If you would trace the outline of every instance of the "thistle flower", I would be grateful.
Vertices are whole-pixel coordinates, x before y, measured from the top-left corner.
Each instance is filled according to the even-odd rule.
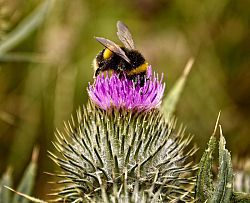
[[[188,202],[193,201],[193,187],[195,180],[192,172],[197,169],[192,163],[190,159],[197,149],[193,148],[188,151],[186,148],[191,141],[191,137],[184,138],[184,129],[175,130],[175,121],[167,122],[158,110],[152,110],[148,112],[134,112],[134,111],[111,109],[107,111],[101,109],[90,102],[87,106],[78,111],[76,120],[74,119],[66,124],[64,132],[57,131],[55,146],[60,155],[50,154],[51,158],[64,170],[60,173],[54,174],[62,179],[59,183],[63,186],[54,194],[57,198],[54,201],[71,202],[169,202],[171,201]]]
[[[61,156],[50,154],[51,157],[64,171],[56,176],[63,178],[63,187],[53,194],[58,198],[54,201],[73,202],[168,202],[172,201],[185,202],[189,202],[193,201],[193,187],[195,180],[192,172],[197,168],[190,161],[190,157],[195,153],[196,149],[192,148],[187,152],[186,147],[191,142],[191,137],[184,138],[184,130],[175,131],[175,121],[166,120],[163,115],[157,108],[160,104],[165,86],[152,71],[151,66],[147,73],[148,80],[144,81],[143,86],[140,82],[135,82],[126,76],[122,77],[115,73],[111,76],[107,76],[101,75],[97,77],[95,83],[88,88],[90,100],[87,106],[77,112],[77,120],[73,119],[65,125],[65,132],[57,132],[56,136],[57,140],[54,144]]]
[[[186,149],[191,140],[191,136],[184,138],[184,129],[175,130],[176,124],[175,120],[166,119],[159,109],[165,88],[163,77],[159,78],[157,74],[152,72],[151,66],[149,66],[145,75],[140,74],[132,76],[116,69],[112,75],[102,73],[97,75],[93,84],[89,84],[88,91],[90,99],[87,105],[77,112],[77,118],[66,124],[63,132],[57,131],[56,140],[54,144],[59,154],[50,153],[50,158],[63,170],[55,175],[62,180],[58,182],[63,186],[54,193],[56,202],[118,202],[122,203],[139,202],[192,202],[194,198],[193,189],[195,178],[193,171],[197,169],[190,159],[195,152],[196,148]]]
[[[140,76],[138,76],[138,82],[135,82],[129,78],[124,74],[119,74],[114,72],[111,76],[106,75],[103,73],[97,76],[94,84],[89,86],[88,91],[90,98],[96,105],[105,110],[110,108],[114,108],[118,109],[121,108],[142,111],[142,110],[146,111],[160,106],[164,91],[165,87],[165,83],[162,83],[163,75],[160,80],[157,74],[152,74],[152,69],[149,65],[144,81],[140,81]]]

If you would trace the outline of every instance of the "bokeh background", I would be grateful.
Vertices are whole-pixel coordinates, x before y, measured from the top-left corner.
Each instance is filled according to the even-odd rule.
[[[11,49],[4,53],[0,54],[0,173],[4,172],[8,166],[12,166],[16,183],[19,179],[30,158],[32,150],[35,145],[40,146],[39,167],[35,195],[46,200],[46,194],[50,192],[50,183],[51,177],[42,172],[54,170],[54,164],[47,156],[47,150],[53,151],[54,130],[63,128],[63,122],[68,120],[78,107],[86,103],[88,98],[86,89],[93,76],[92,60],[103,47],[94,40],[93,36],[100,36],[108,38],[118,43],[116,32],[116,20],[121,20],[129,26],[137,46],[157,72],[163,72],[167,85],[166,93],[181,74],[186,63],[190,57],[195,57],[195,62],[178,105],[176,114],[180,123],[185,123],[188,132],[195,135],[194,141],[200,149],[197,158],[203,151],[212,132],[219,111],[222,111],[221,121],[227,141],[227,148],[232,152],[233,156],[246,157],[250,155],[250,52],[250,1],[246,0],[194,0],[190,1],[176,0],[127,0],[122,1],[110,0],[89,1],[85,0],[52,0],[50,8],[41,25],[34,31],[30,32],[20,41],[14,44]],[[0,0],[0,46],[24,19],[30,16],[43,1],[33,0]]]

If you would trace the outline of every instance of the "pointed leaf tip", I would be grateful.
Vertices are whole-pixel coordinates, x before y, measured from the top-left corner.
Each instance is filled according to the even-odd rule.
[[[222,132],[222,128],[220,124],[219,126],[220,133],[219,150],[219,170],[217,183],[215,187],[215,190],[211,199],[212,202],[217,202],[226,203],[230,202],[233,192],[233,172],[231,160],[231,156],[227,149],[225,148],[226,142]]]
[[[232,167],[231,156],[229,152],[226,148],[226,141],[223,135],[222,128],[219,124],[220,112],[219,113],[216,123],[214,132],[213,133],[208,144],[208,147],[203,154],[202,158],[200,162],[200,168],[198,173],[196,189],[196,197],[198,198],[198,202],[206,202],[215,203],[219,202],[222,203],[226,203],[230,202],[233,197],[233,171]],[[216,184],[213,184],[212,172],[211,172],[213,161],[213,152],[215,148],[217,141],[215,135],[215,134],[219,125],[219,132],[220,136],[219,145],[219,170],[217,179]]]
[[[220,118],[221,114],[221,111],[219,111],[216,121],[216,122],[212,136],[215,136],[216,134],[216,132],[218,128]]]
[[[189,73],[190,72],[192,67],[193,67],[194,61],[195,61],[194,58],[190,58],[187,63],[185,67],[183,72],[183,76],[187,77]]]
[[[38,159],[39,153],[40,148],[37,146],[35,146],[32,153],[32,159],[31,157],[32,162],[35,162],[36,163]]]
[[[165,115],[169,118],[171,117],[175,110],[180,97],[185,85],[187,77],[189,74],[194,62],[194,58],[190,58],[185,67],[182,74],[179,78],[175,83],[173,87],[169,92],[165,99],[163,101],[162,110]]]

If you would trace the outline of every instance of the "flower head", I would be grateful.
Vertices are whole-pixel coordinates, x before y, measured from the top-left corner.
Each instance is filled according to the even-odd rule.
[[[122,76],[117,73],[113,73],[110,77],[107,73],[106,75],[103,73],[97,76],[93,85],[89,85],[88,91],[90,98],[96,105],[105,110],[112,108],[122,108],[135,110],[142,111],[146,111],[151,109],[158,108],[161,103],[165,87],[165,83],[161,82],[163,81],[163,74],[159,80],[158,74],[152,73],[152,69],[149,65],[144,81],[141,83],[138,75],[139,82],[135,82],[124,74]]]
[[[176,120],[166,120],[160,111],[154,110],[136,114],[132,111],[123,110],[119,111],[115,109],[109,112],[100,109],[92,103],[89,103],[77,112],[77,118],[65,123],[65,130],[61,131],[57,131],[56,136],[55,146],[58,153],[50,153],[51,159],[63,169],[55,174],[59,178],[57,190],[52,194],[55,198],[53,202],[99,202],[97,203],[110,202],[129,203],[143,203],[156,202],[160,203],[169,202],[194,202],[193,193],[196,165],[192,163],[192,157],[197,148],[188,146],[192,138],[191,136],[185,137],[185,133],[183,128],[176,128]]]

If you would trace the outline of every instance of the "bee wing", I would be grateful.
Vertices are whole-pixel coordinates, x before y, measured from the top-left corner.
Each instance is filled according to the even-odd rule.
[[[114,53],[118,55],[129,63],[130,63],[130,59],[126,56],[125,52],[122,50],[120,46],[116,44],[112,41],[101,37],[95,37],[97,41],[107,48]]]
[[[133,39],[131,34],[128,28],[125,24],[120,21],[118,21],[117,24],[117,35],[120,40],[124,45],[126,48],[131,49],[135,49],[135,47]]]

